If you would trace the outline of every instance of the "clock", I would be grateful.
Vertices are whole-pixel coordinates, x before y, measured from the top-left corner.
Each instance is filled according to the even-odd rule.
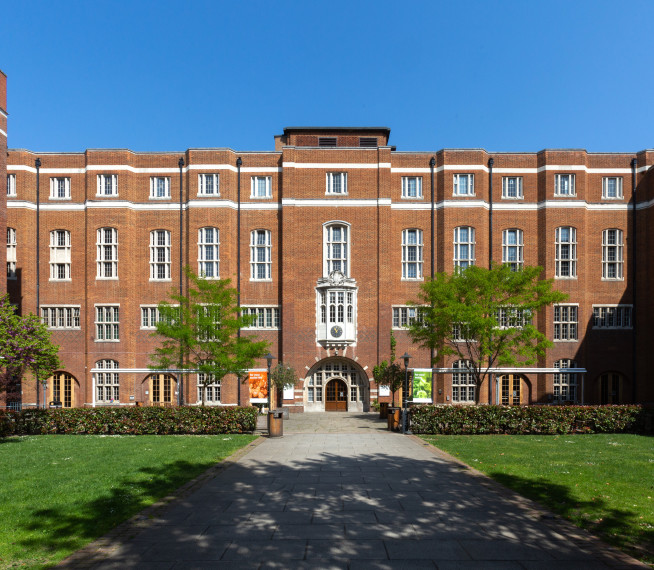
[[[343,331],[342,327],[335,325],[330,330],[330,332],[332,336],[337,338],[341,336],[343,332]]]

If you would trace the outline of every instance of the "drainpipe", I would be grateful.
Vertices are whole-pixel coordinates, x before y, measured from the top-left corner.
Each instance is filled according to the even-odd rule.
[[[41,162],[40,158],[35,159],[36,175],[36,314],[40,319],[40,172]],[[39,408],[39,396],[40,388],[38,372],[36,374],[36,408]],[[43,405],[45,407],[45,395]]]
[[[236,161],[237,171],[237,313],[240,319],[241,313],[241,230],[241,174],[242,158],[238,157]],[[237,379],[237,402],[238,406],[241,406],[241,380],[239,376]],[[237,338],[240,339],[241,335],[240,326],[237,331]]]
[[[492,267],[493,259],[493,171],[494,159],[490,157],[488,161],[489,175],[489,269],[493,268]]]
[[[429,162],[430,170],[431,196],[431,260],[430,276],[433,281],[435,274],[435,200],[434,169],[436,162],[435,157],[432,157]],[[430,348],[430,367],[433,368],[434,354],[434,349]],[[434,375],[432,371],[432,401],[435,401],[434,382]]]
[[[633,158],[631,162],[632,178],[632,258],[632,306],[632,398],[632,402],[636,404],[637,398],[637,313],[636,307],[637,301],[637,249],[636,245],[637,233],[636,188],[636,177],[637,159]]]
[[[183,293],[183,176],[184,158],[180,157],[178,162],[180,179],[179,210],[179,291],[180,297]],[[183,372],[180,371],[179,375],[178,394],[178,405],[181,406],[184,404],[184,393]],[[180,370],[183,369],[184,361],[184,343],[182,342],[180,346]],[[180,323],[182,322],[183,316],[182,308],[180,305]]]

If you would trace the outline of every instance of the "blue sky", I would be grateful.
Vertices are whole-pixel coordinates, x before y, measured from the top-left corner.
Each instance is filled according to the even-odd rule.
[[[3,3],[0,25],[0,67],[8,76],[9,147],[43,151],[81,151],[87,148],[129,148],[136,151],[177,151],[192,147],[229,147],[239,150],[270,150],[284,126],[390,126],[392,143],[400,150],[437,150],[443,148],[485,148],[491,151],[535,151],[545,148],[585,148],[591,151],[635,151],[654,147],[654,83],[651,24],[654,19],[654,2],[649,0],[603,1],[479,1],[443,2],[333,1],[172,2],[74,1],[20,2]]]

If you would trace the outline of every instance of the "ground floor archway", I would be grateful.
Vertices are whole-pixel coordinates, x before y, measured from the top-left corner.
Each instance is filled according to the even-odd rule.
[[[334,411],[362,412],[370,410],[370,382],[364,370],[355,362],[347,358],[337,357],[331,357],[316,363],[309,371],[304,380],[303,393],[303,403],[305,412]]]
[[[525,405],[531,403],[531,384],[527,378],[520,374],[511,373],[502,375],[498,377],[498,403],[502,405]]]
[[[47,399],[46,406],[51,402],[60,402],[62,407],[67,408],[78,406],[77,399],[79,388],[79,384],[76,378],[72,375],[64,371],[57,371],[47,380]]]
[[[158,373],[149,375],[145,380],[147,384],[145,395],[145,400],[146,404],[154,406],[169,406],[177,403],[177,379],[171,374]]]

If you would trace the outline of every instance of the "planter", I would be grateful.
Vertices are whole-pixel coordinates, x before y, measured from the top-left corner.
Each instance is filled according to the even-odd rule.
[[[379,413],[379,419],[387,419],[388,415],[389,403],[387,402],[382,402],[378,405],[380,406]]]
[[[391,431],[398,431],[400,427],[400,416],[401,408],[390,408],[389,406],[388,411],[387,419],[388,425],[388,429]]]

